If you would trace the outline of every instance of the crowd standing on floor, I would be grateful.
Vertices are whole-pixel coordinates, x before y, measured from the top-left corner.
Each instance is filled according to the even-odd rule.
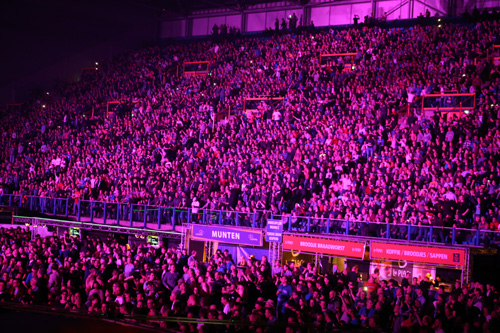
[[[348,267],[339,272],[335,264],[330,272],[322,274],[314,264],[270,263],[264,255],[259,261],[254,257],[233,258],[227,250],[220,249],[206,262],[198,261],[196,250],[189,253],[184,249],[123,244],[111,238],[101,239],[88,236],[81,240],[67,235],[31,239],[29,231],[1,228],[0,233],[0,302],[11,302],[28,305],[43,305],[59,311],[68,311],[175,329],[185,332],[277,332],[282,331],[292,332],[332,330],[336,328],[386,332],[497,332],[500,328],[500,310],[499,295],[493,284],[472,283],[462,286],[458,280],[449,291],[445,288],[440,278],[406,276],[400,284],[394,280],[382,280],[377,270],[362,282],[358,266]],[[206,319],[226,320],[225,324],[216,326],[204,323]],[[181,318],[202,320],[187,323]],[[226,325],[228,320],[234,321],[234,325]]]

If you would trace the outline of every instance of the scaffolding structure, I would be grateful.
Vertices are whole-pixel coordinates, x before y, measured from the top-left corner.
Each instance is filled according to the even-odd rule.
[[[279,262],[281,266],[282,262],[282,254],[283,252],[282,243],[276,242],[270,242],[269,245],[269,251],[268,260],[272,267],[274,267],[275,263]]]

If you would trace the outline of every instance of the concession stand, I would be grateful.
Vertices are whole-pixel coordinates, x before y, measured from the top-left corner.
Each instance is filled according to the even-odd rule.
[[[439,246],[388,242],[370,241],[370,251],[371,267],[375,267],[378,265],[382,274],[387,273],[387,277],[395,278],[397,280],[403,276],[403,272],[407,272],[414,277],[423,276],[429,273],[434,277],[436,274],[436,269],[446,269],[455,271],[456,275],[460,274],[460,279],[463,283],[467,284],[469,280],[469,263],[470,257],[469,248],[454,246]]]
[[[255,254],[254,252],[258,252],[261,257],[264,252],[266,256],[268,251],[263,249],[263,233],[261,229],[238,227],[232,227],[216,225],[203,225],[193,224],[186,227],[186,248],[198,250],[202,248],[204,253],[203,260],[208,261],[219,247],[230,250],[230,252],[235,251],[233,257],[236,262],[242,254],[237,255],[236,253]],[[181,244],[184,242],[181,238]]]
[[[323,272],[331,270],[325,266],[332,264],[336,264],[340,270],[343,270],[345,259],[352,259],[362,261],[365,256],[365,252],[366,242],[359,240],[350,240],[345,238],[335,237],[330,237],[322,235],[308,235],[292,233],[285,233],[283,236],[283,259],[288,262],[293,260],[297,265],[303,262],[314,261],[317,265],[319,261],[323,268]]]

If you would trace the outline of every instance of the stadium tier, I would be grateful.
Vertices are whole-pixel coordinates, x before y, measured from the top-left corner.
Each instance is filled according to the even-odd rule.
[[[265,37],[221,38],[136,50],[82,72],[79,82],[63,85],[1,114],[0,199],[3,215],[15,228],[0,228],[0,304],[44,307],[182,332],[241,331],[330,331],[336,329],[362,329],[392,332],[418,331],[431,332],[500,331],[500,306],[493,262],[491,272],[473,272],[475,254],[496,260],[500,234],[500,121],[499,22],[491,20],[460,24],[444,23],[385,28],[374,26],[324,30],[295,29]]]

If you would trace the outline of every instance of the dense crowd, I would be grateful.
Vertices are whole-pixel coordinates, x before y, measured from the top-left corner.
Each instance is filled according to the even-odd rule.
[[[66,234],[61,237],[31,238],[30,233],[17,229],[0,229],[0,302],[11,302],[28,305],[43,305],[59,311],[68,311],[175,329],[185,332],[227,332],[240,331],[275,332],[283,330],[290,332],[364,328],[380,332],[498,332],[500,328],[500,310],[499,295],[493,285],[474,283],[463,287],[458,280],[451,290],[446,290],[439,278],[435,281],[427,275],[421,279],[408,274],[402,282],[381,280],[377,270],[361,283],[358,266],[348,267],[339,272],[334,264],[331,272],[322,275],[312,263],[297,266],[292,262],[285,264],[268,262],[266,257],[234,258],[226,250],[220,249],[205,263],[198,261],[196,250],[189,254],[184,250],[143,245],[123,245],[110,238],[104,240],[88,237],[81,241]],[[208,319],[226,320],[225,325],[214,326],[203,322]],[[182,318],[202,320],[197,322],[184,323]]]
[[[229,41],[177,44],[134,51],[105,64],[76,83],[62,85],[26,105],[26,112],[8,114],[1,118],[0,157],[0,193],[69,198],[75,202],[83,200],[160,205],[167,207],[259,212],[259,220],[267,214],[288,215],[296,227],[300,216],[313,216],[313,230],[323,231],[325,220],[384,222],[422,226],[450,226],[498,230],[500,185],[498,103],[500,83],[498,66],[480,59],[485,51],[500,42],[498,21],[459,25],[445,24],[384,29],[378,27],[284,34],[266,38],[242,38]],[[409,116],[402,117],[399,111],[423,94],[448,92],[474,93],[475,107],[450,118],[438,111],[425,117],[424,112],[413,105]],[[175,75],[185,61],[210,61],[208,75]],[[258,96],[284,97],[281,103],[261,102],[256,111],[244,110],[245,99]],[[336,57],[323,66],[319,62],[320,54],[355,52],[352,58]],[[351,233],[384,233],[385,229],[373,230],[358,223],[350,223]],[[105,113],[107,101],[122,101],[115,112]],[[394,237],[405,238],[407,228],[393,228]],[[449,106],[453,99],[440,98],[435,106]],[[221,120],[216,116],[229,111],[232,117]],[[449,236],[440,232],[435,236],[444,241]],[[413,239],[422,239],[426,233],[418,233]]]

